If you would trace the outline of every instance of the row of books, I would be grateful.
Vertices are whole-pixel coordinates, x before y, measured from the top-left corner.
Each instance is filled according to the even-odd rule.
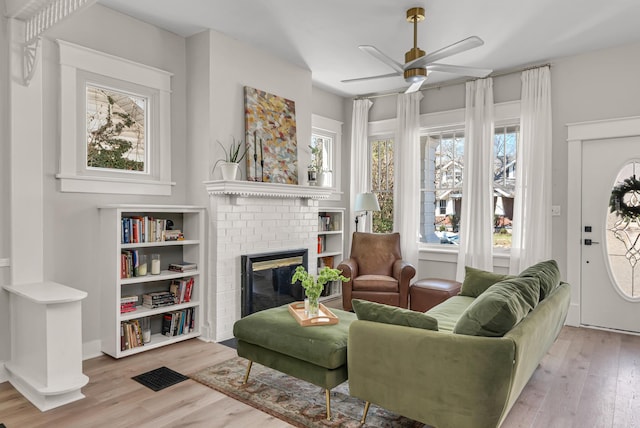
[[[190,302],[195,282],[194,278],[190,278],[186,279],[177,279],[172,281],[168,291],[160,291],[143,294],[142,299],[142,306],[151,309],[170,306],[177,304]]]
[[[319,235],[317,239],[317,252],[320,253],[324,252],[326,248],[326,237],[323,235]]]
[[[162,328],[161,333],[166,336],[177,336],[193,332],[195,328],[195,308],[191,307],[180,311],[168,312],[163,315]]]
[[[143,335],[139,320],[135,319],[135,320],[126,321],[121,323],[121,351],[137,347],[144,346]]]
[[[158,219],[148,216],[121,217],[121,242],[125,244],[132,243],[142,243],[181,240],[185,238],[180,230],[171,230],[173,223],[171,220],[163,219]]]
[[[318,230],[321,231],[330,231],[339,230],[340,226],[341,225],[337,224],[337,218],[335,222],[334,219],[329,215],[319,215],[318,218]]]
[[[138,250],[122,250],[121,254],[120,267],[120,272],[121,278],[128,278],[147,275],[148,271],[147,265],[144,266],[143,272],[141,272],[140,267],[140,254]]]
[[[126,313],[135,311],[138,301],[138,296],[122,296],[120,300],[120,312],[122,313]]]

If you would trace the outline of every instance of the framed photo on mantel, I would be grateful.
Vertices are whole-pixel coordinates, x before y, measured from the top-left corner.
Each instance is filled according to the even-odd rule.
[[[247,143],[247,177],[249,181],[268,182],[286,184],[298,184],[297,147],[295,109],[295,102],[245,85],[245,123]]]

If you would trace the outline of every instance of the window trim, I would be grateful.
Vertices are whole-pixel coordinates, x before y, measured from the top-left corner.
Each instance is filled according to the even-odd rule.
[[[333,185],[331,188],[331,193],[328,200],[337,201],[341,200],[342,189],[341,185],[342,157],[341,155],[342,151],[342,130],[343,122],[332,119],[315,114],[312,114],[312,129],[311,133],[327,137],[333,139],[332,160],[333,169],[332,173]]]
[[[171,81],[172,73],[64,41],[58,39],[60,58],[60,121],[60,153],[59,172],[55,177],[60,180],[60,191],[69,192],[156,195],[170,195],[175,182],[171,182],[171,122],[170,111]],[[86,83],[108,86],[123,92],[141,93],[148,97],[150,114],[148,127],[149,137],[149,157],[148,174],[131,174],[126,172],[89,169],[86,165]]]

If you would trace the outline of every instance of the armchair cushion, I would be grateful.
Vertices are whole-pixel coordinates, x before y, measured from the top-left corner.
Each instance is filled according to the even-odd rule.
[[[503,274],[499,274],[478,269],[467,266],[465,266],[465,277],[459,295],[471,297],[478,297],[491,286],[501,281],[513,276]]]
[[[393,277],[381,275],[362,275],[353,279],[353,290],[362,290],[373,291],[373,290],[382,292],[386,291],[391,292],[397,292],[398,288],[398,280],[393,278]]]
[[[474,301],[461,316],[455,326],[453,333],[476,336],[501,337],[508,332],[526,316],[538,303],[540,292],[540,282],[538,278],[528,278],[523,277],[507,279],[491,286]]]
[[[353,308],[359,320],[363,320],[376,322],[431,330],[438,331],[438,323],[437,319],[423,313],[378,303],[353,298],[352,302]]]

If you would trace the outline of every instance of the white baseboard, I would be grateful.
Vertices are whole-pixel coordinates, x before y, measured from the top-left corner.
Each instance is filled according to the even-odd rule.
[[[100,339],[88,342],[83,342],[82,347],[82,359],[85,360],[97,357],[102,356],[101,348],[102,348]]]
[[[564,324],[574,327],[579,327],[581,322],[580,319],[580,305],[576,303],[571,303],[569,307],[567,318]]]
[[[6,371],[5,367],[5,363],[4,361],[0,361],[0,383],[3,383],[9,380],[7,371]]]

